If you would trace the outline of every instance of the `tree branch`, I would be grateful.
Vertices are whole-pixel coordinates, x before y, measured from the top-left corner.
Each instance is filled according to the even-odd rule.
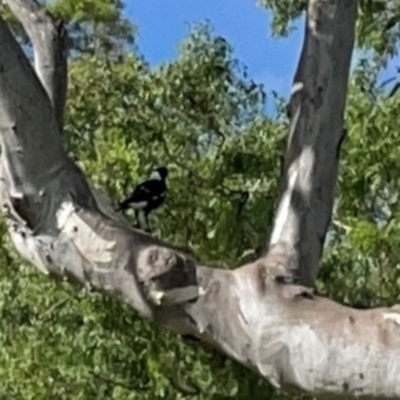
[[[0,135],[2,142],[0,165],[0,201],[4,208],[11,238],[21,255],[43,271],[53,276],[66,277],[119,298],[141,314],[178,333],[192,335],[215,346],[232,358],[249,367],[277,387],[294,388],[316,395],[400,398],[398,379],[400,375],[400,312],[396,309],[354,310],[313,295],[312,289],[280,283],[261,260],[233,271],[214,269],[199,265],[169,245],[142,232],[130,228],[113,214],[105,198],[92,191],[82,172],[66,155],[62,148],[58,124],[50,101],[28,61],[2,19],[0,18]],[[350,12],[340,6],[335,12]]]
[[[331,218],[339,160],[340,146],[344,136],[343,122],[351,58],[354,42],[357,7],[357,0],[309,0],[305,30],[305,38],[298,67],[295,74],[289,106],[289,115],[291,119],[290,133],[285,161],[282,189],[269,245],[269,254],[272,266],[278,261],[284,266],[287,274],[295,277],[304,285],[313,286],[317,274],[326,234]]]
[[[45,9],[42,5],[35,0],[4,0],[4,2],[21,23],[25,31],[29,37],[33,45],[35,70],[52,102],[60,131],[62,133],[65,105],[66,101],[67,81],[67,33],[63,21],[57,20],[49,13]]]

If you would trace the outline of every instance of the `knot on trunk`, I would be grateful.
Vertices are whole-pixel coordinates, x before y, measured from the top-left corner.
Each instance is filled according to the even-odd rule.
[[[161,247],[152,246],[142,250],[138,256],[137,273],[138,281],[142,284],[145,294],[152,303],[157,306],[178,304],[186,301],[195,300],[199,294],[199,289],[196,274],[196,266],[194,262],[170,249]]]

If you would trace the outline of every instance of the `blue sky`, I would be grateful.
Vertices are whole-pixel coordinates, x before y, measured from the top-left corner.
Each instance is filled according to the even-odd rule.
[[[258,82],[264,84],[267,91],[274,90],[283,96],[288,96],[294,71],[297,63],[303,37],[303,26],[301,21],[296,25],[297,29],[287,38],[271,38],[270,19],[271,15],[264,9],[258,6],[256,0],[126,0],[126,13],[139,29],[137,41],[140,50],[149,62],[154,65],[176,58],[179,43],[189,32],[189,24],[202,22],[209,20],[217,33],[226,38],[234,47],[236,57],[247,66],[251,77]],[[397,62],[391,62],[388,70],[383,76],[394,76],[394,69]]]

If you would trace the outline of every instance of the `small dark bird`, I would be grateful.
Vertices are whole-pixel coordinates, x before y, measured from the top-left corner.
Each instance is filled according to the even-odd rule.
[[[150,229],[148,217],[150,213],[160,207],[165,201],[167,190],[166,180],[169,172],[167,167],[163,166],[158,168],[153,171],[148,180],[145,181],[136,186],[130,196],[120,202],[117,211],[125,211],[130,208],[134,209],[136,221],[136,226],[141,228],[139,217],[139,211],[143,212],[147,226],[146,230],[150,231]]]

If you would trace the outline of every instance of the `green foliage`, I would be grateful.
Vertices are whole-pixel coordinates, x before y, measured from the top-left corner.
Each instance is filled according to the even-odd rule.
[[[81,59],[71,65],[70,98],[74,99],[70,108],[66,126],[68,145],[73,155],[83,161],[83,166],[95,183],[107,190],[112,198],[120,198],[131,189],[133,182],[144,176],[155,166],[166,162],[171,169],[170,192],[166,205],[159,213],[159,230],[163,237],[193,250],[207,262],[220,261],[221,250],[227,255],[222,259],[225,266],[232,265],[245,251],[258,246],[263,239],[263,228],[270,217],[274,199],[267,194],[276,186],[279,173],[278,151],[283,147],[284,131],[273,122],[264,118],[261,113],[263,94],[255,83],[245,78],[231,56],[230,46],[221,38],[212,36],[201,26],[182,46],[182,53],[176,62],[163,65],[158,70],[150,70],[143,61],[136,57],[129,57],[122,63],[112,63],[94,58]],[[256,183],[258,188],[241,214],[238,213],[243,190],[251,190]],[[259,209],[259,215],[248,215],[247,210],[250,204]],[[263,150],[277,152],[274,158],[263,157]],[[270,170],[268,178],[259,178],[264,170]],[[82,138],[87,139],[88,146],[82,146]],[[105,169],[114,173],[105,174]]]
[[[122,9],[122,2],[117,0],[104,0],[100,1],[96,0],[82,0],[78,1],[74,0],[56,0],[48,5],[49,10],[53,15],[71,20],[82,22],[90,22],[94,20],[98,22],[112,22],[118,20],[120,16],[120,12]]]
[[[278,159],[284,145],[284,129],[262,115],[264,95],[259,87],[247,77],[244,69],[233,57],[230,45],[204,26],[200,26],[182,43],[180,55],[176,61],[152,70],[139,56],[131,55],[117,61],[91,56],[82,56],[71,61],[67,112],[64,138],[66,146],[95,184],[106,190],[115,203],[155,166],[165,162],[171,169],[170,190],[167,203],[153,218],[156,233],[169,241],[192,250],[202,262],[229,268],[240,262],[240,257],[264,241],[265,227],[271,217],[280,166]],[[8,244],[0,255],[8,258],[1,280],[5,288],[0,296],[0,307],[3,311],[0,362],[4,367],[1,377],[7,383],[0,392],[5,398],[110,399],[210,399],[262,397],[270,390],[257,376],[212,350],[186,343],[138,317],[133,311],[113,300],[62,284],[51,282],[28,266],[18,267],[20,262]],[[249,190],[249,200],[243,205],[243,190]]]
[[[62,19],[66,24],[68,30],[70,54],[75,57],[82,54],[90,54],[98,56],[104,56],[116,58],[123,56],[127,50],[131,49],[134,42],[134,36],[136,31],[132,23],[127,18],[123,17],[124,5],[121,0],[58,0],[46,1],[38,1],[47,7],[46,8],[54,17]],[[22,45],[26,46],[30,46],[30,41],[19,22],[4,4],[0,4],[0,14],[7,22],[12,30]]]
[[[49,11],[54,15],[66,21],[69,29],[70,46],[73,52],[94,54],[98,56],[118,57],[123,55],[128,48],[134,43],[134,36],[135,30],[131,22],[122,16],[124,7],[122,1],[118,0],[57,0],[48,5]]]
[[[293,23],[299,18],[303,16],[307,5],[307,0],[258,0],[259,4],[272,12],[272,18],[271,23],[272,31],[275,35],[280,36],[287,36],[292,31],[293,27]]]
[[[386,1],[378,0],[358,0],[358,18],[356,28],[356,48],[369,52],[375,59],[380,61],[381,65],[385,65],[386,61],[390,58],[398,54],[398,46],[400,35],[400,13],[397,0],[390,0]],[[271,27],[274,34],[278,36],[288,36],[294,28],[294,23],[299,19],[305,16],[307,4],[307,0],[258,0],[259,4],[272,12]]]
[[[383,2],[376,0],[361,0],[359,3],[359,18],[357,26],[357,45],[361,48],[367,50],[373,50],[375,53],[375,57],[379,59],[384,63],[388,58],[392,57],[398,53],[398,43],[400,36],[399,24],[400,20],[400,13],[398,7],[398,2],[395,0],[391,0]]]
[[[78,52],[70,63],[70,79],[64,141],[72,157],[77,160],[95,185],[105,190],[116,203],[156,166],[167,163],[171,170],[167,202],[152,218],[155,234],[195,253],[201,262],[229,269],[243,262],[266,239],[265,227],[271,225],[288,125],[281,100],[277,105],[278,115],[274,119],[264,116],[265,93],[247,75],[246,69],[234,58],[230,43],[201,24],[182,42],[177,60],[153,69],[136,52],[117,59],[103,56],[108,52]],[[282,399],[295,397],[274,391],[249,371],[210,349],[186,342],[140,318],[129,308],[110,298],[62,283],[52,282],[21,261],[10,245],[5,227],[1,225],[2,234],[0,282],[0,359],[0,399],[233,399],[263,398]],[[378,68],[361,61],[352,77],[346,115],[348,135],[343,147],[336,209],[318,284],[320,291],[335,299],[362,306],[391,304],[397,301],[400,273],[397,247],[400,237],[400,220],[398,164],[400,138],[396,124],[400,100],[398,96],[388,97],[376,86]],[[114,1],[76,1],[59,0],[51,5],[53,11],[69,18],[70,24],[119,23],[122,5]],[[275,7],[280,26],[301,13],[301,3],[291,2],[287,8],[266,0],[264,4]]]
[[[398,170],[398,161],[400,157],[400,138],[396,124],[400,101],[398,96],[388,97],[381,89],[377,89],[376,78],[377,70],[361,62],[359,68],[354,72],[349,94],[347,111],[348,137],[344,143],[339,181],[339,193],[335,218],[338,223],[325,255],[325,264],[321,276],[321,288],[336,299],[363,306],[388,305],[398,302],[400,274],[400,259],[398,251],[398,243],[400,232],[400,208],[398,200],[400,181]]]

